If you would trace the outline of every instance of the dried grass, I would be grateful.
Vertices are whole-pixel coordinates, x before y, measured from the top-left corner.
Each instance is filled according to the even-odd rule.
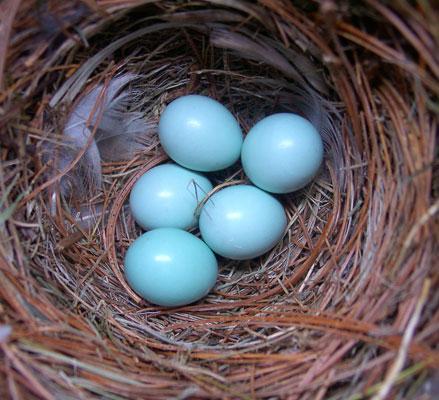
[[[318,3],[263,0],[257,2],[217,0],[194,2],[124,0],[103,0],[76,2],[38,2],[22,0],[14,19],[15,10],[10,7],[1,24],[0,66],[5,65],[0,111],[0,297],[1,397],[14,399],[171,398],[286,398],[290,399],[433,398],[432,389],[438,382],[431,370],[439,365],[438,242],[437,105],[439,70],[437,16],[432,4],[397,2],[390,7],[373,0],[357,5],[324,1]],[[52,214],[48,190],[62,177],[50,175],[51,163],[44,164],[40,156],[46,142],[59,143],[63,120],[78,94],[124,70],[138,74],[136,103],[149,121],[155,124],[166,103],[181,95],[194,92],[207,94],[225,103],[246,130],[266,114],[282,110],[299,112],[311,119],[325,138],[326,162],[316,182],[299,193],[282,197],[290,222],[286,237],[269,255],[245,263],[221,260],[220,277],[211,295],[196,304],[176,309],[162,309],[144,302],[126,286],[123,276],[123,253],[139,232],[124,205],[137,176],[166,159],[156,139],[128,162],[109,162],[103,165],[104,190],[95,197],[76,201],[102,206],[103,213],[91,230],[81,228],[71,211],[74,205],[58,199]],[[245,179],[238,166],[213,177],[217,184]]]

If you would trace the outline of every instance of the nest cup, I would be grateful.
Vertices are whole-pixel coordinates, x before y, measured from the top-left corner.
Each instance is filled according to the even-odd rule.
[[[208,1],[192,2],[160,1],[6,2],[0,29],[1,108],[0,221],[0,343],[2,362],[0,377],[2,398],[104,398],[351,399],[370,398],[433,398],[438,395],[438,305],[437,286],[438,174],[434,172],[439,68],[435,9],[426,1],[414,6],[399,1],[389,7],[372,0],[365,2]],[[123,254],[140,232],[125,205],[131,188],[142,173],[167,160],[155,133],[159,116],[168,102],[188,93],[205,94],[223,103],[236,117],[246,133],[262,117],[277,112],[295,112],[309,119],[319,131],[325,144],[325,161],[319,174],[309,186],[294,194],[278,196],[286,208],[289,224],[283,240],[266,256],[243,262],[220,259],[220,275],[214,290],[200,302],[176,309],[160,308],[142,301],[128,286],[123,276]],[[84,96],[98,87],[100,104],[113,80],[130,73],[122,108],[145,123],[132,141],[121,135],[99,144],[99,129],[91,127],[91,136],[74,152],[62,133],[68,117]],[[209,176],[216,185],[242,183],[246,179],[239,165]],[[100,157],[91,173],[87,168],[89,149],[97,143]],[[57,170],[62,154],[69,154],[69,163]]]

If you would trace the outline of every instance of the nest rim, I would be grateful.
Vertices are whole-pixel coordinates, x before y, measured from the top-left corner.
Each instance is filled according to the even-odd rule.
[[[140,302],[140,298],[129,288],[121,271],[121,251],[138,232],[122,210],[133,184],[147,170],[168,160],[156,145],[134,159],[129,171],[118,163],[104,163],[104,175],[108,181],[104,202],[108,207],[108,225],[77,233],[64,221],[73,219],[60,210],[51,218],[45,190],[60,177],[47,182],[37,165],[32,191],[29,181],[10,181],[11,162],[3,157],[1,170],[9,172],[0,183],[15,193],[27,193],[19,198],[12,218],[3,226],[15,241],[12,249],[3,246],[1,296],[7,310],[2,322],[13,329],[0,344],[8,367],[0,375],[6,381],[37,397],[53,398],[54,393],[99,396],[145,397],[145,389],[158,398],[199,398],[227,396],[231,398],[341,398],[348,395],[356,398],[420,392],[420,379],[430,379],[432,367],[439,365],[434,326],[439,301],[433,292],[439,278],[434,269],[434,223],[439,207],[434,191],[434,133],[437,122],[429,104],[438,92],[433,78],[438,64],[419,37],[411,38],[411,19],[398,17],[405,12],[370,1],[368,11],[403,32],[404,42],[399,48],[395,38],[394,47],[340,18],[344,11],[324,1],[313,16],[279,2],[207,2],[193,9],[190,2],[177,8],[164,1],[159,6],[123,3],[103,6],[116,25],[141,8],[165,11],[162,26],[187,39],[186,49],[197,48],[203,42],[190,29],[207,38],[205,25],[186,22],[201,10],[200,19],[220,12],[233,36],[259,24],[270,15],[270,22],[261,28],[255,44],[268,51],[263,32],[271,32],[281,47],[308,39],[307,58],[324,70],[330,86],[322,104],[332,117],[325,133],[327,157],[320,181],[294,197],[282,196],[291,224],[299,228],[265,260],[251,261],[246,271],[258,265],[280,282],[250,287],[247,281],[237,281],[234,291],[213,292],[206,300],[176,309],[163,309]],[[157,118],[161,106],[174,97],[198,87],[223,97],[226,88],[214,86],[221,79],[201,66],[162,97],[156,93],[156,107],[150,110],[150,118]],[[256,61],[241,48],[243,65],[272,79],[275,70],[281,75],[280,102],[297,73],[275,58],[276,67],[261,67],[265,56]],[[54,106],[70,92],[60,89],[58,95],[33,107],[30,122],[20,122],[34,131],[33,144],[50,135],[45,124],[48,105]],[[92,71],[72,95],[74,99],[87,81],[90,87],[101,78],[136,66],[119,54],[120,61]],[[283,269],[276,257],[292,243],[303,246],[292,263],[290,275],[275,274]],[[44,68],[27,89],[21,84],[23,98],[36,91],[50,75]],[[380,60],[391,67],[396,79],[391,82],[388,73],[381,80],[374,64]],[[109,22],[97,13],[94,21],[82,27],[93,34]],[[56,56],[72,65],[77,48],[66,46]],[[245,115],[239,106],[233,110],[247,130],[258,117]],[[414,48],[425,63],[425,69],[403,52]],[[11,111],[5,118],[11,136],[18,128]],[[1,97],[5,105],[14,104],[9,83]],[[236,68],[228,48],[211,65],[220,65],[224,57]],[[96,299],[106,286],[114,305]],[[31,253],[18,243],[44,243],[44,254],[37,245]],[[310,30],[325,16],[331,21],[315,33]],[[8,69],[23,58],[18,51],[8,59]],[[70,378],[63,382],[52,373],[60,367]],[[30,2],[26,2],[17,17],[26,19]],[[89,253],[88,272],[77,267]],[[68,342],[86,348],[76,354],[68,347]],[[357,59],[366,52],[376,57],[364,63]],[[240,97],[232,84],[229,104]],[[22,256],[35,252],[30,268]],[[243,176],[235,168],[227,177],[237,179]],[[128,371],[117,380],[118,363]],[[226,265],[223,271],[233,274],[239,267]],[[65,83],[80,70],[73,65],[73,75],[63,77]],[[259,84],[243,82],[240,91]],[[101,278],[111,270],[117,280]],[[20,88],[20,80],[11,75],[8,79]],[[65,331],[58,327],[62,320],[71,327]],[[264,262],[277,264],[272,270],[263,267]],[[342,49],[342,39],[355,49]],[[410,144],[405,136],[404,124],[410,131]],[[89,289],[90,278],[101,282]],[[315,57],[313,45],[320,50],[320,60]],[[84,292],[97,290],[92,300]],[[79,367],[79,379],[75,380],[75,364]],[[308,290],[312,299],[299,296]],[[350,378],[360,376],[354,384],[348,384]],[[214,341],[215,335],[231,342]],[[70,7],[60,6],[60,16]],[[20,367],[25,359],[30,362],[27,368]],[[137,375],[143,368],[149,372],[144,376]],[[21,319],[32,323],[25,329]],[[177,20],[173,20],[172,13],[180,13]],[[44,233],[43,226],[55,226]],[[142,28],[150,33],[157,27]],[[230,284],[223,275],[221,284]],[[43,288],[41,298],[34,294]],[[148,21],[161,18],[153,14]],[[326,29],[329,40],[321,35]],[[11,317],[14,310],[20,317]]]

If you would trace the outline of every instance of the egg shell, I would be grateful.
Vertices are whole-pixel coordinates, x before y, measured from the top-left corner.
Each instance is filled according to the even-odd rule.
[[[239,159],[243,140],[242,132],[238,123],[230,111],[220,103],[208,97],[199,95],[187,95],[172,101],[165,109],[161,116],[159,123],[159,137],[162,145],[167,154],[177,163],[187,168],[198,171],[214,171],[221,170],[232,165]]]
[[[188,229],[197,225],[197,219],[195,215],[196,208],[201,201],[212,188],[212,185],[208,179],[202,175],[196,172],[188,170],[176,164],[164,164],[152,168],[140,177],[133,187],[130,196],[130,208],[134,218],[139,225],[145,229],[152,229],[164,227],[171,227],[184,229]]]
[[[218,270],[217,261],[214,254],[204,242],[188,232],[173,228],[160,228],[145,233],[136,239],[130,246],[125,256],[125,278],[134,291],[151,303],[167,307],[175,307],[190,304],[206,296],[214,285],[216,281]]]
[[[287,193],[301,189],[311,181],[319,170],[323,157],[323,145],[320,135],[310,122],[298,115],[290,113],[278,113],[264,118],[251,128],[243,143],[241,158],[244,171],[254,185],[273,193]]]
[[[201,211],[199,223],[200,231],[203,239],[213,251],[222,256],[237,260],[250,259],[263,254],[275,246],[281,239],[287,224],[284,208],[278,200],[271,195],[251,185],[237,185],[225,188],[212,195],[206,202]]]

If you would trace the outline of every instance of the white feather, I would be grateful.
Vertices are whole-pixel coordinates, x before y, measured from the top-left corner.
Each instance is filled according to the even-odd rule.
[[[130,158],[142,147],[141,140],[144,144],[152,136],[152,126],[146,122],[140,112],[129,110],[134,92],[131,88],[121,92],[121,89],[137,77],[132,74],[124,74],[111,80],[107,87],[100,85],[94,88],[80,100],[70,114],[63,131],[66,146],[61,149],[58,162],[58,171],[64,171],[72,163],[79,151],[83,151],[94,130],[95,135],[84,155],[72,171],[64,176],[61,182],[61,193],[67,197],[73,193],[83,196],[88,193],[92,194],[101,188],[102,182],[101,160],[117,161]]]

